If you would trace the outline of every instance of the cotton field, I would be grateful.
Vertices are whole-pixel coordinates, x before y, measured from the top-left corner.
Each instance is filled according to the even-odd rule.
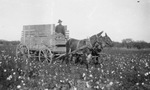
[[[45,62],[40,62],[34,59],[30,59],[30,58],[25,60],[21,59],[17,59],[15,56],[15,46],[1,46],[0,49],[0,90],[149,90],[150,88],[150,50],[138,50],[110,49],[106,49],[102,51],[102,55],[98,58],[99,63],[97,65],[93,64],[89,64],[88,70],[84,64],[69,64],[57,62],[57,63],[50,64],[44,61]],[[92,58],[91,61],[93,60]]]

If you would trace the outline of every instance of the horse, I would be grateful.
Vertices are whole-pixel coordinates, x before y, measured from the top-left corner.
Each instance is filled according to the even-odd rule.
[[[105,46],[109,45],[107,46],[112,46],[112,41],[109,36],[105,33],[105,34],[104,38],[101,34],[104,32],[102,30],[101,32],[88,38],[89,39],[84,39],[80,40],[72,38],[67,41],[66,44],[66,54],[67,54],[81,48],[84,46],[86,46],[88,43],[89,48],[91,49],[94,48],[92,49],[96,48],[98,50],[102,50]]]
[[[105,46],[112,46],[112,41],[108,35],[107,34],[106,32],[105,35],[105,36],[100,35],[104,32],[102,30],[101,32],[92,36],[87,39],[84,39],[80,40],[72,38],[67,41],[66,44],[66,55],[70,55],[68,54],[77,50],[80,52],[81,50],[82,55],[80,56],[85,57],[84,60],[85,61],[77,61],[79,62],[83,62],[87,64],[88,64],[91,57],[92,56],[98,56],[99,54]],[[67,59],[66,63],[70,62],[69,61],[67,58],[66,61]],[[77,55],[77,53],[74,54],[78,56],[80,55]],[[83,60],[81,59],[75,59],[78,60]],[[78,58],[77,56],[76,58]]]
[[[95,61],[93,61],[95,66],[99,64],[100,63],[98,59],[99,55],[100,57],[100,53],[103,49],[103,48],[107,47],[105,46],[112,47],[113,45],[113,43],[109,36],[108,37],[107,33],[105,33],[105,36],[99,36],[98,40],[95,44],[92,49],[89,50],[91,50],[91,54],[88,55],[86,61],[87,59],[88,63],[90,62],[91,58],[91,56],[95,56],[95,59],[92,59]],[[91,39],[90,41],[92,41]]]

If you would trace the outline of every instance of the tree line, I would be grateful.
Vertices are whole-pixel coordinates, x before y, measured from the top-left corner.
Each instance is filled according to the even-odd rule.
[[[19,41],[12,41],[0,40],[0,46],[10,46],[17,45],[21,42]]]
[[[142,41],[134,41],[133,39],[129,38],[125,39],[123,39],[122,42],[117,42],[113,41],[113,47],[120,48],[125,48],[132,49],[130,48],[143,49],[150,48],[150,43],[146,42],[141,40]]]

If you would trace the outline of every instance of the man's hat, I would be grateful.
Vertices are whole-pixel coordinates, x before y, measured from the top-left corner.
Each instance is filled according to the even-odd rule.
[[[62,22],[59,18],[58,23]]]

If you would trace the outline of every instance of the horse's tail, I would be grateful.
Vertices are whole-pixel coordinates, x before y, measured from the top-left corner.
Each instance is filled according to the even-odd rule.
[[[71,39],[69,39],[66,43],[66,53],[67,55],[70,51],[70,43]]]

